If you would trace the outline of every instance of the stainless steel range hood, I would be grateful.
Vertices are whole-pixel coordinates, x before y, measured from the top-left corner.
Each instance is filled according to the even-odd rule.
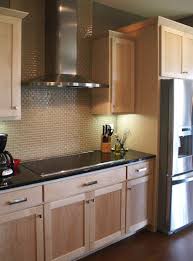
[[[94,82],[83,77],[80,69],[81,63],[84,59],[84,57],[80,58],[80,53],[82,49],[82,46],[85,42],[88,46],[88,39],[92,34],[92,0],[46,0],[46,21],[45,56],[45,76],[36,79],[29,82],[28,85],[35,86],[50,86],[63,87],[86,88],[99,88],[108,87],[108,85],[103,83]],[[83,52],[85,53],[85,47]],[[86,52],[89,52],[89,48]]]

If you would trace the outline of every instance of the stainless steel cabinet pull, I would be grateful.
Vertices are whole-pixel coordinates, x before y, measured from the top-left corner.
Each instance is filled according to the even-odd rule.
[[[12,201],[8,201],[8,205],[12,205],[22,203],[27,201],[27,198],[22,198],[20,199],[16,199]]]
[[[185,74],[188,74],[188,71],[184,71],[181,73]]]
[[[10,109],[14,110],[18,110],[18,106],[12,106],[12,108]]]
[[[84,183],[83,186],[89,186],[94,185],[98,183],[98,181],[90,181],[92,182]]]
[[[145,168],[138,169],[135,171],[139,173],[147,170],[146,166]]]
[[[95,200],[96,199],[91,199],[91,203],[92,201],[94,204]]]

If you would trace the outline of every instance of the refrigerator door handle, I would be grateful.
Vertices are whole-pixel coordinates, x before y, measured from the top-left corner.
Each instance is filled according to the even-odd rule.
[[[172,180],[172,185],[175,185],[183,183],[187,183],[191,181],[193,181],[193,177],[188,177],[190,178],[181,179],[183,178],[177,178],[179,179],[175,178],[175,180]]]

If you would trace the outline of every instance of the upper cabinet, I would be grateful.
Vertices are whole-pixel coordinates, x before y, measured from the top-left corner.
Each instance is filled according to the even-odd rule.
[[[27,14],[27,13],[5,8],[0,8],[0,58],[0,73],[1,77],[0,86],[0,119],[21,119],[21,34],[22,20]]]
[[[161,27],[161,76],[176,77],[180,76],[182,73],[182,51],[183,37],[183,33],[174,29],[162,26]]]
[[[193,79],[193,34],[184,34],[183,39],[182,45],[183,49],[182,58],[182,69],[183,73],[189,77],[189,78]]]
[[[130,40],[126,34],[109,31],[108,37],[97,39],[93,41],[92,56],[92,78],[93,80],[109,84],[109,88],[99,89],[92,89],[92,110],[93,114],[111,114],[134,113],[134,82],[135,72],[134,68],[135,48],[134,41]]]
[[[161,76],[181,78],[193,78],[193,35],[182,32],[184,31],[179,31],[165,26],[161,26]]]
[[[118,31],[125,34],[135,42],[135,75],[136,73],[135,82],[135,113],[138,114],[159,118],[160,100],[160,78],[172,78],[193,79],[193,28],[189,26],[168,19],[163,17],[155,17],[127,26],[120,28]],[[157,125],[155,132],[156,134],[159,128]]]

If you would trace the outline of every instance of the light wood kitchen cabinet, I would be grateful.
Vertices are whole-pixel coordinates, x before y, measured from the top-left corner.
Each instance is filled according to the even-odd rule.
[[[13,119],[20,119],[21,115],[21,34],[22,20],[27,14],[27,13],[9,9],[4,8],[0,8],[0,58],[0,73],[1,77],[0,86],[0,119],[6,119],[4,118]]]
[[[134,111],[134,98],[135,94],[134,89],[135,79],[135,66],[134,62],[135,58],[135,46],[134,41],[128,39],[127,35],[117,32],[109,31],[109,36],[104,38],[93,40],[92,59],[92,79],[96,81],[108,84],[110,88],[96,89],[92,89],[92,114],[110,114],[133,113]]]
[[[176,30],[172,28],[164,26],[161,26],[161,76],[164,76],[174,78],[182,78],[193,79],[193,35],[186,33],[182,31]]]
[[[144,227],[149,224],[148,217],[149,209],[148,211],[149,203],[149,180],[150,180],[149,176],[146,176],[141,178],[135,179],[128,181],[127,186],[127,193],[126,214],[126,231],[127,233],[132,232],[134,232]]]
[[[41,207],[36,207],[28,209],[22,210],[8,214],[0,216],[0,260],[7,261],[44,261],[44,255],[43,232],[43,207],[39,206]]]
[[[183,32],[174,29],[169,27],[161,26],[161,76],[172,77],[174,78],[181,77],[182,71],[182,56],[183,48],[182,50],[183,40]]]
[[[88,251],[89,247],[89,199],[87,193],[82,194],[73,196],[66,199],[60,199],[62,200],[52,202],[45,205],[45,239],[46,261],[57,260],[72,260],[84,254]]]
[[[120,238],[125,232],[125,183],[120,183],[93,191],[77,195],[49,203],[45,204],[45,239],[46,261],[57,260],[72,260],[87,253],[91,250],[96,249],[112,242]]]
[[[154,161],[150,160],[144,160],[146,161],[141,161],[137,163],[132,164],[127,167],[127,176],[126,211],[126,233],[132,233],[148,225],[152,225],[152,208],[153,204],[152,197],[152,179],[153,175]]]
[[[121,167],[115,167],[107,169],[95,171],[91,173],[48,182],[42,186],[27,187],[6,192],[1,193],[0,202],[0,260],[11,261],[56,261],[75,260],[122,239],[132,234],[149,223],[149,198],[150,192],[149,187],[153,161],[144,161]]]
[[[183,39],[183,47],[182,60],[183,72],[188,78],[193,79],[193,35],[185,33]]]
[[[65,182],[56,183],[45,185],[44,191],[45,199],[52,200],[45,204],[45,239],[46,261],[61,260],[72,260],[106,245],[119,239],[125,232],[125,216],[126,184],[126,167],[118,168],[93,172],[93,174],[77,177],[67,180],[67,184],[71,184],[71,193],[67,190],[67,194],[64,188],[63,193],[64,197],[62,197],[62,187],[67,189]],[[55,194],[54,191],[59,191],[60,199],[57,195],[58,200],[51,201],[55,198]],[[80,194],[72,195],[73,191]],[[86,192],[80,193],[83,189]],[[53,196],[49,197],[48,194]]]
[[[91,199],[91,218],[90,222],[91,240],[90,244],[91,249],[97,249],[118,239],[125,234],[125,201],[126,197],[125,188],[125,182],[123,183],[117,184],[108,187],[102,188],[93,192],[93,199]]]
[[[16,191],[7,192],[2,194],[0,194],[0,215],[18,211],[23,209],[30,208],[36,206],[41,205],[42,201],[42,186],[35,186],[37,187],[30,188],[20,189]]]

